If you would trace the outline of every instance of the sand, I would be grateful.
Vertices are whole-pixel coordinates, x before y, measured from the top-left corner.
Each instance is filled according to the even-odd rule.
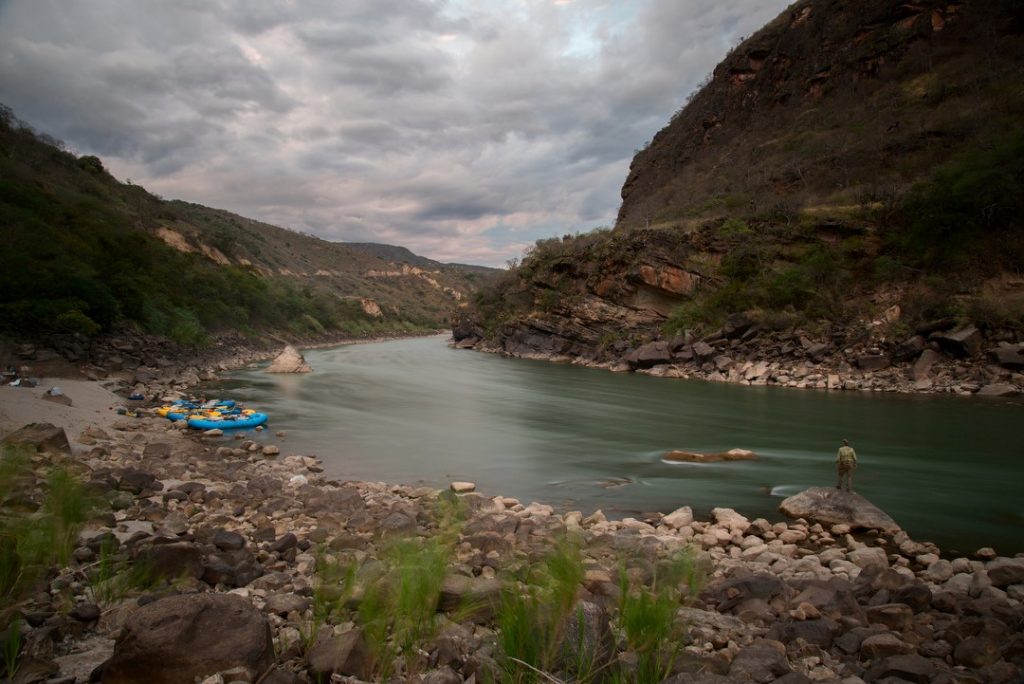
[[[105,428],[119,418],[115,408],[126,405],[124,399],[114,394],[95,381],[61,378],[41,378],[38,386],[34,388],[11,387],[5,384],[0,387],[0,437],[30,423],[50,423],[64,428],[69,440],[74,440],[89,424]],[[73,401],[71,406],[65,406],[42,398],[46,391],[55,386]]]

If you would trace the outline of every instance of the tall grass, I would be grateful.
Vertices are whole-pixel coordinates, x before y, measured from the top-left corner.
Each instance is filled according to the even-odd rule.
[[[23,448],[7,445],[0,459],[0,599],[15,600],[42,576],[50,566],[67,564],[79,531],[95,509],[96,500],[68,470],[62,467],[52,467],[39,491],[41,502],[37,507],[25,495],[34,493],[35,477],[29,456]]]
[[[620,597],[617,624],[629,650],[636,654],[635,669],[617,673],[616,680],[624,683],[643,684],[660,682],[670,675],[675,661],[685,642],[685,627],[676,618],[681,602],[698,591],[703,581],[703,574],[690,552],[679,552],[669,560],[659,565],[649,586],[631,582],[624,567],[620,567],[619,576]]]
[[[573,619],[572,612],[580,585],[585,575],[580,544],[570,537],[558,541],[542,563],[531,571],[524,582],[511,582],[505,587],[497,620],[499,663],[506,681],[518,683],[536,682],[541,678],[550,681],[544,674],[555,669],[566,629],[567,620]],[[579,662],[573,668],[585,672],[592,669],[591,663]],[[583,653],[585,649],[577,648],[576,653]],[[582,620],[581,613],[575,619]]]

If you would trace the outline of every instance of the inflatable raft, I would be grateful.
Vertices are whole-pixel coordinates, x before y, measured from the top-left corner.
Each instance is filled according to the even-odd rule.
[[[256,412],[242,412],[224,415],[192,415],[187,418],[187,423],[190,428],[206,430],[211,429],[232,429],[257,427],[267,422],[268,417],[266,413]]]

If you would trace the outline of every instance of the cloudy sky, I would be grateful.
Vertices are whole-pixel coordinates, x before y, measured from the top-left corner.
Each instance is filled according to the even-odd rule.
[[[501,265],[538,239],[613,224],[632,153],[652,137],[729,48],[776,16],[789,2],[779,0],[0,0],[0,101],[39,130],[64,141],[76,154],[98,154],[116,177],[131,180],[160,195],[205,204],[333,240],[382,242],[402,245],[437,260]]]

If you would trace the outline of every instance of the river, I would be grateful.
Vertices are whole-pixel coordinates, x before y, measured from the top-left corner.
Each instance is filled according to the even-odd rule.
[[[732,507],[751,518],[784,519],[776,509],[782,498],[813,485],[835,486],[834,455],[843,438],[848,438],[860,457],[853,488],[890,514],[915,540],[937,542],[946,551],[970,552],[989,545],[1006,555],[1024,551],[1024,450],[1021,446],[1024,400],[800,390],[662,379],[450,349],[442,336],[350,345],[305,352],[314,374],[273,376],[256,367],[234,371],[204,391],[236,398],[271,415],[269,430],[258,437],[279,442],[283,452],[318,455],[331,478],[445,486],[452,480],[474,481],[485,496],[500,494],[590,513],[599,508],[612,518],[691,505],[700,517],[716,506]],[[759,460],[710,464],[666,464],[660,457],[672,448],[711,453],[737,447],[757,452]]]

